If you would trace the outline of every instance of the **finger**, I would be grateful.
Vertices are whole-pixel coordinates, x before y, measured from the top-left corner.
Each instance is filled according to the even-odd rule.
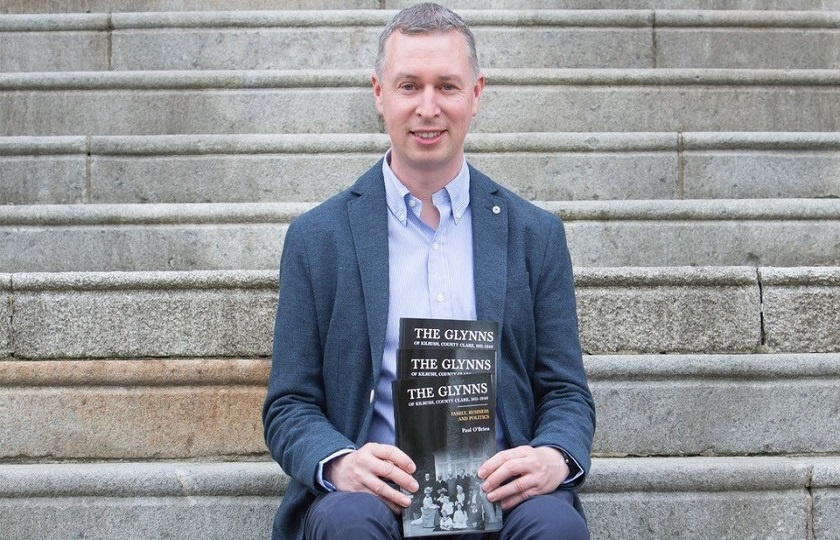
[[[400,449],[395,446],[390,445],[374,443],[366,446],[370,446],[371,453],[378,458],[392,463],[405,472],[412,474],[416,471],[416,467],[412,459]]]
[[[366,488],[372,493],[394,508],[405,508],[411,505],[411,498],[405,494],[377,477],[372,477],[374,478]]]

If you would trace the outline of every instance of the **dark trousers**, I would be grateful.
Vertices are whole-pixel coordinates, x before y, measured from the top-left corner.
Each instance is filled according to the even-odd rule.
[[[401,521],[380,499],[372,495],[363,493],[333,492],[319,496],[308,511],[304,527],[306,540],[334,540],[338,539],[367,540],[402,540]],[[553,493],[532,498],[505,513],[503,529],[496,533],[473,534],[436,537],[441,539],[476,540],[588,540],[589,534],[585,520],[573,505],[573,494],[565,490],[558,490]]]

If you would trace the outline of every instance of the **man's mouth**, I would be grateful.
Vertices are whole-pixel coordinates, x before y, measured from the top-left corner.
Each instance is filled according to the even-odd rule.
[[[438,137],[443,133],[442,131],[424,132],[420,132],[414,131],[414,135],[422,139],[429,140],[434,139]]]

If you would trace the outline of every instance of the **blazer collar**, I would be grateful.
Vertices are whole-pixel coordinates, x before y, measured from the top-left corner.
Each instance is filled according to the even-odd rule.
[[[502,321],[506,292],[507,272],[508,210],[505,199],[499,195],[499,186],[470,165],[470,203],[472,207],[474,275],[477,319],[484,320]]]

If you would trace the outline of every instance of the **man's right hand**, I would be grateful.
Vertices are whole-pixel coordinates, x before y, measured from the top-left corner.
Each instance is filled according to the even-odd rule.
[[[409,456],[394,446],[370,442],[353,452],[342,455],[326,463],[324,469],[324,478],[340,491],[369,492],[381,498],[395,514],[399,514],[402,508],[410,507],[411,499],[387,482],[394,484],[412,493],[419,489],[418,483],[411,475],[417,468]]]

